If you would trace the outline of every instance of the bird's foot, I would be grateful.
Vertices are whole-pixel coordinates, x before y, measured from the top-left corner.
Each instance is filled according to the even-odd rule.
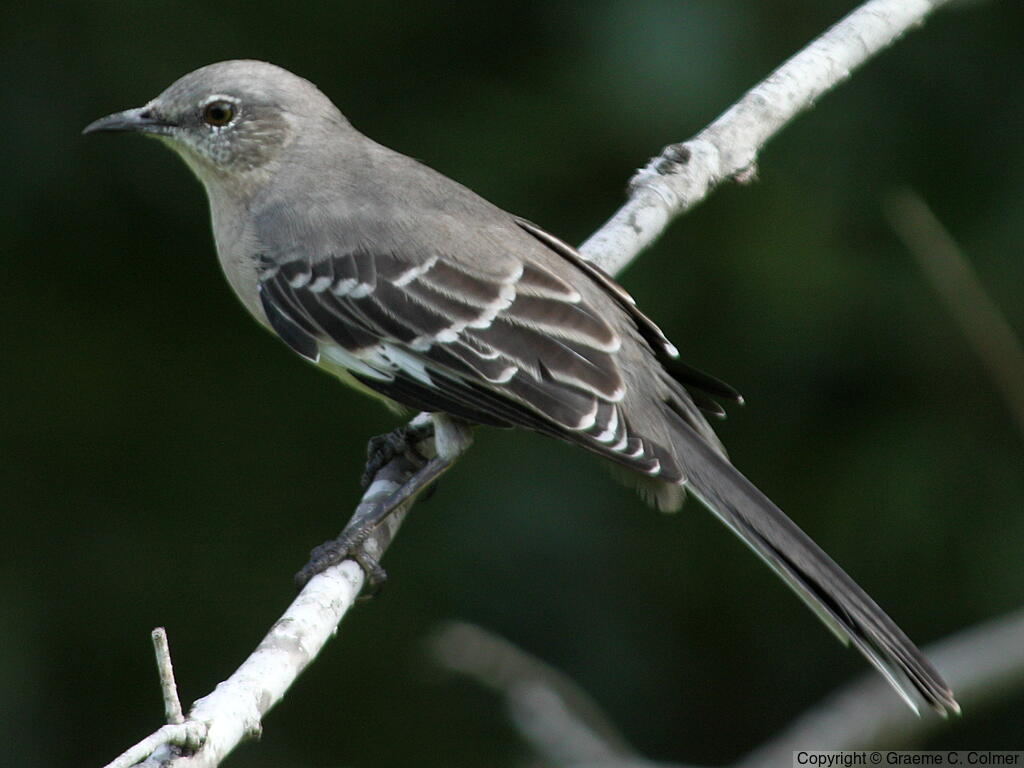
[[[367,444],[367,461],[360,480],[361,486],[364,491],[369,488],[379,470],[398,456],[406,456],[416,467],[421,467],[428,461],[417,448],[418,444],[434,434],[434,425],[430,420],[420,423],[408,424],[388,433],[372,437]]]
[[[376,558],[369,554],[363,544],[372,532],[374,526],[361,526],[344,532],[337,538],[326,542],[314,548],[310,553],[309,560],[295,576],[296,587],[301,590],[311,578],[330,567],[338,564],[347,559],[353,559],[365,573],[365,587],[358,599],[369,599],[379,593],[387,579],[387,573]]]

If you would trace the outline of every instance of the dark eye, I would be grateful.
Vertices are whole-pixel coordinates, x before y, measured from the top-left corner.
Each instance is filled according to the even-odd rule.
[[[217,127],[224,126],[231,122],[235,115],[236,108],[232,103],[222,100],[218,100],[208,104],[203,108],[202,115],[202,119],[206,124]]]

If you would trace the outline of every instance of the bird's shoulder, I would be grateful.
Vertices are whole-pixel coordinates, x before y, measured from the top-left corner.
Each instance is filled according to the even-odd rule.
[[[310,168],[301,163],[284,165],[269,193],[251,203],[248,215],[256,242],[271,258],[290,259],[298,252],[315,261],[333,254],[368,252],[386,253],[409,265],[419,264],[438,254],[476,273],[501,279],[517,271],[529,238],[516,227],[513,217],[461,184],[419,162],[364,138],[363,142],[347,143],[348,150],[327,155],[320,165]]]

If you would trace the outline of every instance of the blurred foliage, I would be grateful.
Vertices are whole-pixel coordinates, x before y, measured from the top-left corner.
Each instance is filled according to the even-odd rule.
[[[0,188],[4,219],[2,421],[5,555],[0,566],[0,739],[19,767],[102,763],[160,724],[161,710],[148,641],[150,627],[167,626],[183,699],[191,702],[230,672],[292,596],[291,576],[311,547],[340,530],[354,502],[366,438],[395,426],[395,418],[302,363],[243,313],[218,272],[201,189],[173,155],[143,139],[79,137],[88,120],[147,100],[180,75],[210,61],[242,57],[269,59],[313,80],[369,135],[426,162],[571,241],[581,241],[619,205],[629,173],[668,142],[684,140],[855,3],[851,0],[597,0],[587,3],[292,2],[67,0],[56,4],[9,2],[0,10],[6,81],[0,92],[8,168]],[[623,279],[691,362],[735,384],[748,399],[720,428],[734,461],[819,541],[922,644],[1020,605],[1024,596],[1023,442],[974,356],[883,219],[879,200],[894,185],[916,187],[960,242],[1015,329],[1024,332],[1024,101],[1024,3],[1006,1],[961,4],[930,20],[791,125],[764,153],[757,185],[724,188],[676,225]],[[643,753],[653,758],[722,764],[752,748],[867,665],[841,647],[753,557],[693,504],[676,517],[652,513],[583,454],[531,435],[482,431],[475,449],[410,518],[385,562],[392,578],[384,594],[349,617],[338,637],[269,719],[259,747],[242,747],[231,766],[511,765],[525,753],[490,695],[440,675],[425,662],[422,639],[441,618],[476,621],[560,668],[591,693]],[[933,747],[1021,748],[1023,695],[993,710],[971,711],[930,742]]]

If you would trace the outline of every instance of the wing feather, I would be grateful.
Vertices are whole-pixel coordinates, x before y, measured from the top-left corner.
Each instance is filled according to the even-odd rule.
[[[291,251],[277,261],[264,259],[259,292],[270,324],[286,342],[309,359],[317,360],[320,347],[330,363],[344,366],[361,383],[411,408],[444,411],[494,426],[520,426],[577,443],[635,470],[668,478],[679,475],[668,452],[633,433],[620,407],[626,389],[617,353],[621,346],[620,334],[584,296],[582,292],[546,265],[509,258],[478,268],[436,253],[413,258],[355,250],[346,253],[298,255]]]
[[[621,400],[625,393],[625,388],[617,365],[612,355],[577,342],[559,339],[529,327],[517,325],[504,318],[500,318],[484,329],[466,329],[466,335],[493,348],[525,370],[540,374],[539,364],[542,360],[554,380],[583,389],[607,400]]]
[[[448,296],[478,307],[487,308],[502,300],[507,291],[503,291],[505,286],[515,282],[521,272],[521,269],[499,281],[473,274],[455,263],[447,261],[438,261],[434,267],[417,278],[418,281]]]
[[[510,322],[521,325],[596,348],[606,352],[615,352],[621,344],[620,338],[607,322],[595,316],[585,305],[549,297],[518,295],[503,316]]]

